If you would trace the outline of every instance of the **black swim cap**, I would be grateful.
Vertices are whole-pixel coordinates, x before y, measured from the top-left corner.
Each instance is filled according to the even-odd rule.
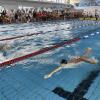
[[[63,59],[61,60],[61,64],[67,64],[67,60]]]

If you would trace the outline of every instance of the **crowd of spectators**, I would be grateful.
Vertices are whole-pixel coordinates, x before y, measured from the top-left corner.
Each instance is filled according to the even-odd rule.
[[[42,21],[53,20],[57,20],[69,18],[72,17],[70,18],[74,17],[73,14],[72,14],[67,10],[66,9],[62,10],[54,10],[48,11],[44,10],[38,11],[34,9],[35,10],[31,9],[18,9],[16,10],[3,10],[0,14],[0,23],[3,24],[18,23],[26,23],[36,21]]]

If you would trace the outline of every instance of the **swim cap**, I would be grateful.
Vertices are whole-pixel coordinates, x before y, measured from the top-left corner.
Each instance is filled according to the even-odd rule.
[[[67,60],[63,59],[61,60],[61,64],[67,64]]]

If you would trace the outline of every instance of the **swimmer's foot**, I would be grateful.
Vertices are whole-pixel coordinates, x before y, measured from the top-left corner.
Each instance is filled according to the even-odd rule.
[[[44,76],[44,79],[50,78],[52,75],[50,74],[48,74]]]

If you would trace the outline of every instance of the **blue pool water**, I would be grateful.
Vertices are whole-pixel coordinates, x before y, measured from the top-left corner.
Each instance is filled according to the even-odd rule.
[[[93,50],[90,56],[90,57],[94,57],[100,60],[100,22],[90,21],[80,21],[77,20],[73,21],[65,21],[67,22],[61,21],[57,22],[35,23],[24,24],[6,25],[1,25],[0,28],[0,39],[16,36],[33,33],[41,32],[42,33],[38,35],[34,35],[30,37],[25,37],[17,39],[6,41],[0,41],[1,44],[8,44],[12,46],[11,50],[6,51],[5,56],[3,51],[0,52],[0,63],[15,58],[31,53],[40,49],[46,47],[52,46],[53,44],[62,42],[62,41],[71,39],[76,37],[80,37],[82,38],[80,41],[73,43],[69,45],[64,45],[64,46],[54,50],[41,54],[25,60],[11,65],[5,67],[7,68],[1,68],[0,73],[0,100],[67,100],[100,100],[100,75],[97,76],[93,81],[89,87],[86,93],[78,99],[74,99],[74,97],[70,99],[66,97],[66,99],[62,96],[55,93],[52,91],[57,87],[59,87],[71,93],[78,87],[81,82],[87,78],[92,71],[100,70],[100,63],[93,65],[86,63],[81,64],[74,68],[69,69],[64,69],[58,72],[48,79],[44,79],[44,75],[48,74],[50,72],[54,69],[61,64],[60,63],[61,59],[69,59],[71,56],[76,55],[82,55],[87,47],[91,47]],[[86,98],[87,99],[82,99],[82,98]]]

